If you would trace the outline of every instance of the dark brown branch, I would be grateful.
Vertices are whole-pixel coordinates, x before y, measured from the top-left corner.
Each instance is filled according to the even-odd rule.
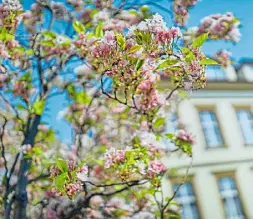
[[[7,161],[5,155],[5,148],[3,140],[5,129],[8,121],[7,118],[2,115],[1,115],[4,119],[4,123],[2,127],[0,138],[1,144],[1,154],[4,160],[5,172],[6,170],[5,175],[5,179],[6,177],[8,172]]]
[[[114,97],[108,93],[104,90],[104,85],[103,78],[105,74],[103,73],[101,77],[101,89],[103,94],[104,94],[111,99],[115,100],[116,101],[129,107],[130,108],[138,110],[136,107],[128,104],[127,101],[124,102],[117,98],[117,96],[115,92],[114,93]]]
[[[97,196],[111,196],[120,193],[129,189],[129,187],[135,186],[142,185],[148,182],[146,181],[142,181],[144,182],[139,181],[135,182],[134,182],[126,186],[121,189],[110,192],[94,192],[87,195],[86,195],[84,199],[78,201],[77,206],[69,212],[62,218],[65,219],[69,219],[74,217],[72,216],[74,216],[80,212],[83,207],[87,207],[86,208],[89,206],[89,202],[92,197]]]
[[[121,182],[117,183],[105,184],[96,184],[89,181],[84,182],[90,184],[96,187],[108,187],[120,185],[129,185],[133,183],[137,183],[140,181],[138,180],[133,180],[135,181]]]

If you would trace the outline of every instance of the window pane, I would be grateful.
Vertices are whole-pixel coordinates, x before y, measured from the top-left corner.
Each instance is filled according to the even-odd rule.
[[[223,141],[222,139],[220,130],[215,113],[212,111],[200,111],[199,113],[200,119],[205,137],[207,144],[208,147],[217,147],[223,145]]]
[[[235,184],[233,177],[222,177],[218,179],[218,183],[221,196],[224,204],[226,216],[227,219],[243,219],[245,218],[243,214],[241,203],[239,199],[238,191]]]
[[[226,79],[225,74],[225,73],[222,68],[221,66],[210,65],[206,67],[206,70],[207,80],[213,80],[211,81],[218,80],[224,80]]]
[[[246,109],[239,109],[241,110],[237,110],[237,115],[240,126],[243,134],[244,138],[246,144],[253,144],[253,117],[250,111]]]
[[[180,188],[176,195],[176,200],[181,204],[182,210],[181,215],[182,219],[199,219],[199,214],[197,205],[196,201],[196,197],[195,197],[192,185],[190,182],[185,182]],[[173,187],[174,190],[176,190],[178,186],[178,184],[175,184]]]

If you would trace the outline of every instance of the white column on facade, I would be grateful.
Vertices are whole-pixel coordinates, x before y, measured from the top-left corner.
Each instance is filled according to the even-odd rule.
[[[226,77],[228,81],[236,81],[237,79],[237,75],[235,69],[232,65],[230,65],[226,67],[225,70]]]
[[[216,180],[214,175],[205,168],[202,168],[197,171],[195,176],[194,179],[197,201],[199,199],[198,204],[202,218],[205,219],[224,219],[224,214],[221,200],[220,199],[219,193]]]
[[[253,82],[253,80],[252,67],[250,65],[246,65],[241,68],[243,69],[241,69],[245,80],[249,82]]]
[[[240,133],[240,129],[238,125],[236,114],[234,113],[234,109],[232,105],[229,101],[225,100],[221,100],[217,101],[217,104],[216,109],[220,127],[221,127],[221,131],[224,138],[225,143],[229,150],[240,150],[241,145],[243,145],[243,140],[241,137]]]
[[[244,164],[239,166],[236,173],[236,180],[238,189],[245,214],[246,218],[253,219],[253,171],[248,164]]]

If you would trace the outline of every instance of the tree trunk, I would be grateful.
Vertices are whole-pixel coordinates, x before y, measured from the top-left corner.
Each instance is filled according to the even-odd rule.
[[[15,191],[14,215],[14,219],[26,219],[26,209],[28,200],[27,199],[27,193],[26,188],[28,183],[28,179],[27,177],[31,164],[32,159],[23,158],[21,161],[20,167],[18,175],[18,179]],[[28,129],[27,134],[25,137],[23,144],[29,144],[33,146],[35,138],[37,134],[38,130],[38,125],[40,124],[41,116],[37,115],[31,120],[31,125]]]

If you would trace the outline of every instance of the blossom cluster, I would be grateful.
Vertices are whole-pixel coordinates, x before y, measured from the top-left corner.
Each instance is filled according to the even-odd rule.
[[[195,137],[193,136],[185,130],[181,129],[182,130],[178,130],[176,134],[175,139],[179,139],[185,142],[188,142],[190,144],[194,144],[195,140]]]
[[[68,160],[70,161],[66,162],[67,170],[62,168],[64,167],[58,165],[60,164],[54,165],[53,164],[50,168],[50,176],[54,179],[62,174],[65,176],[61,178],[63,179],[62,184],[65,187],[58,187],[53,190],[54,195],[61,196],[65,194],[71,199],[80,191],[82,190],[82,183],[87,180],[88,180],[88,166],[84,165],[82,167],[78,167],[75,161],[73,160]],[[65,171],[68,173],[68,176],[64,175]]]
[[[138,146],[139,147],[131,148],[127,147],[126,149],[117,150],[114,148],[107,150],[104,156],[104,162],[105,160],[104,166],[106,169],[111,168],[117,170],[122,180],[125,180],[135,176],[134,172],[139,173],[141,177],[155,178],[165,173],[167,169],[162,162],[156,159],[160,154],[155,148]]]
[[[0,59],[9,59],[16,60],[20,58],[21,60],[23,53],[20,51],[19,50],[20,46],[18,41],[17,41],[13,39],[9,39],[11,40],[1,41],[0,44]]]
[[[167,169],[164,164],[161,161],[155,160],[153,161],[152,161],[149,163],[148,170],[147,169],[148,175],[152,178],[153,178],[158,175],[164,174],[167,170]]]
[[[106,151],[104,161],[105,159],[105,168],[109,168],[113,166],[115,164],[117,165],[118,164],[125,161],[126,155],[126,151],[130,151],[131,149],[132,148],[127,148],[124,150],[117,150],[114,148],[110,148],[110,149]]]
[[[21,149],[24,154],[26,154],[32,151],[32,146],[30,144],[26,144],[22,146]]]
[[[12,28],[17,26],[20,21],[20,17],[17,16],[17,12],[22,10],[22,6],[18,0],[10,1],[12,0],[4,0],[2,4],[0,4],[0,24],[1,26],[5,26],[8,28]],[[10,17],[12,15],[14,15],[14,20],[12,21]]]
[[[136,94],[134,98],[134,103],[138,109],[143,111],[147,110],[151,110],[162,105],[166,104],[166,98],[156,89],[156,85],[160,78],[161,68],[163,73],[168,66],[175,64],[170,70],[170,76],[175,77],[182,83],[178,87],[185,87],[192,90],[194,84],[200,84],[202,88],[205,84],[204,68],[199,63],[200,59],[204,57],[200,51],[192,51],[193,57],[191,63],[183,56],[174,49],[174,42],[183,36],[177,27],[168,28],[160,15],[156,14],[150,19],[146,19],[138,24],[130,27],[126,37],[120,34],[116,34],[111,31],[106,31],[103,37],[99,39],[92,45],[88,54],[89,59],[94,66],[103,74],[118,82],[113,85],[116,87],[125,88],[125,90],[136,89]],[[162,54],[172,59],[171,64],[163,65]]]
[[[226,67],[230,65],[231,64],[231,60],[230,58],[232,54],[230,54],[232,53],[226,50],[222,50],[220,51],[219,51],[215,54],[213,58],[219,63],[223,66]]]
[[[208,16],[204,17],[201,21],[199,26],[190,28],[184,33],[184,41],[186,45],[191,43],[194,38],[200,35],[205,33],[209,33],[209,38],[213,40],[217,40],[222,39],[230,41],[235,42],[235,43],[239,41],[241,36],[239,28],[240,23],[238,19],[234,17],[233,13],[228,12],[224,14],[215,14]]]
[[[189,13],[188,12],[189,8],[195,5],[198,1],[199,0],[174,0],[173,3],[172,7],[175,18],[174,17],[174,22],[182,26],[185,26],[187,22],[189,17]]]
[[[206,17],[201,20],[201,24],[198,30],[198,34],[206,33],[209,32],[209,37],[212,39],[221,39],[230,40],[234,42],[238,42],[240,38],[240,33],[239,28],[240,22],[236,19],[232,13],[228,13],[224,14],[216,14],[209,16]]]

